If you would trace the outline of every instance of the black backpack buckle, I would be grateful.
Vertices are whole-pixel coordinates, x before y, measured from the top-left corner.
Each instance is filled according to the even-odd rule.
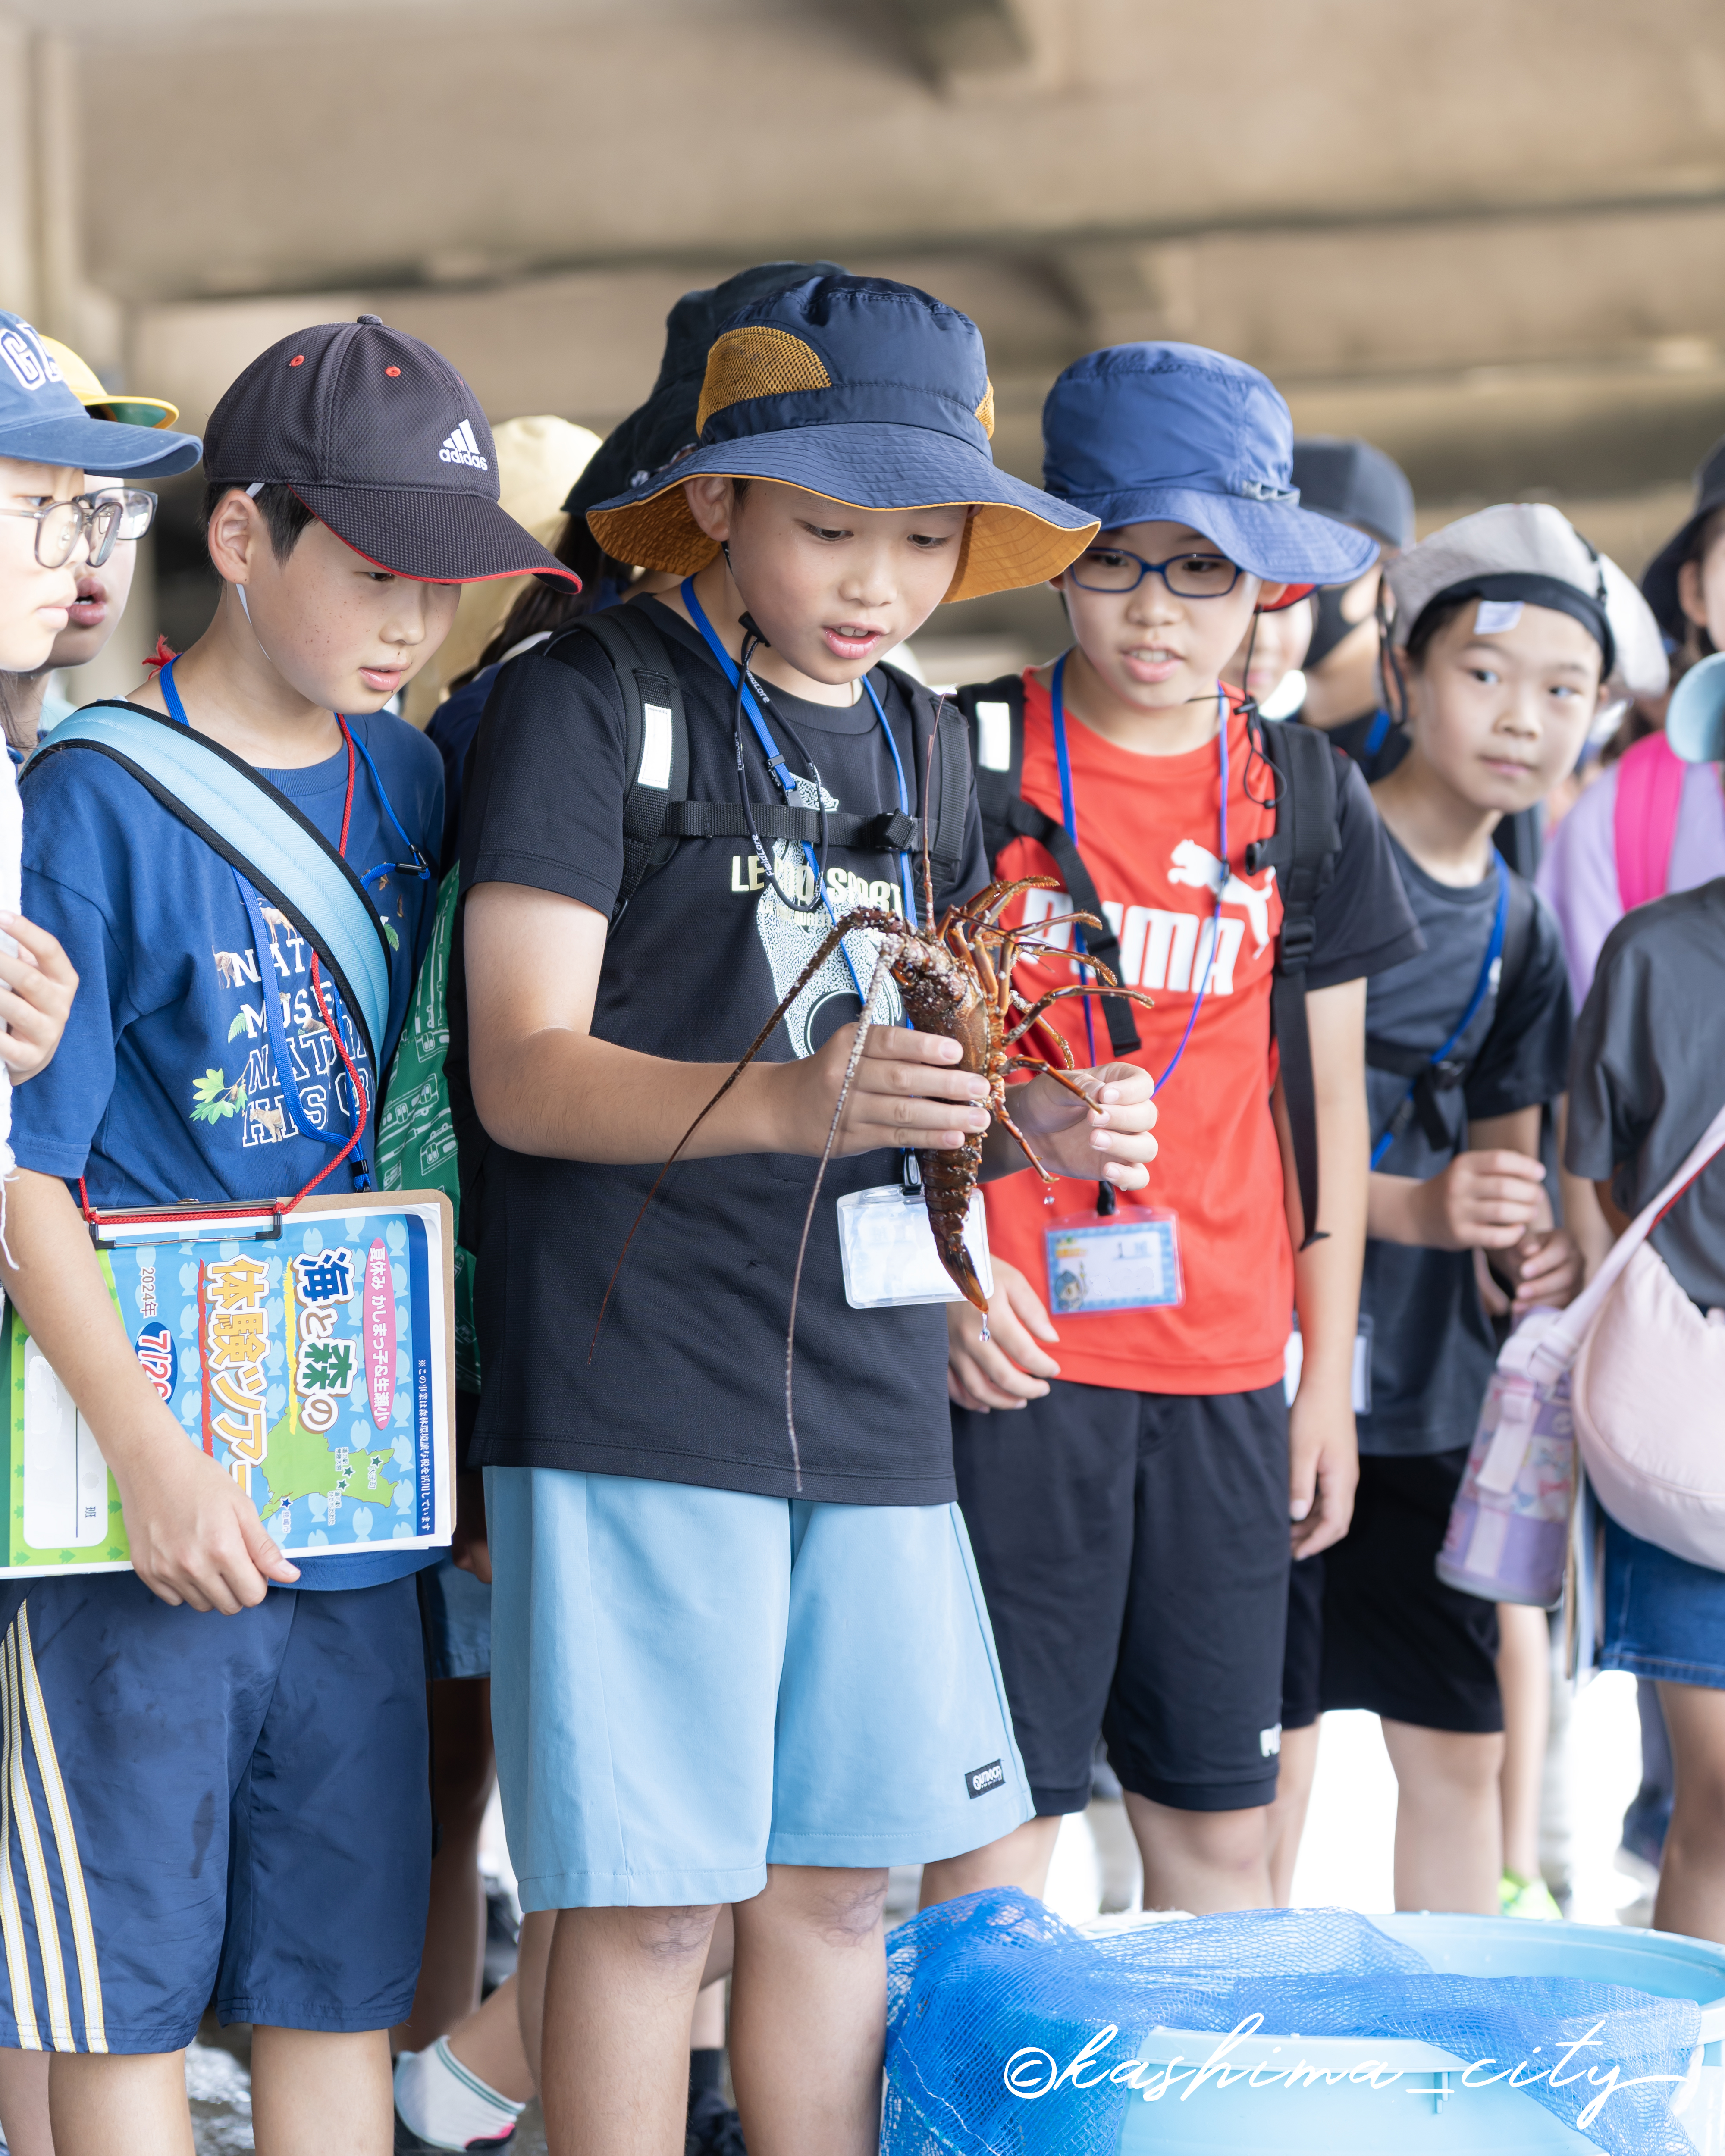
[[[1303,973],[1316,947],[1317,934],[1315,920],[1309,916],[1290,921],[1285,915],[1281,929],[1279,941],[1279,968],[1285,973]]]
[[[863,825],[860,841],[867,850],[906,852],[921,842],[921,825],[919,820],[901,808],[883,813]]]

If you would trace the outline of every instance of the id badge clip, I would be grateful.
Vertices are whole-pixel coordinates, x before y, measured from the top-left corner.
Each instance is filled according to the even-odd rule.
[[[852,1308],[862,1310],[952,1302],[963,1298],[941,1262],[922,1188],[894,1184],[850,1194],[838,1199],[837,1212],[846,1301]],[[963,1237],[985,1294],[993,1291],[983,1198],[979,1189],[973,1193]]]
[[[1184,1296],[1176,1214],[1168,1209],[1121,1207],[1106,1219],[1096,1211],[1060,1218],[1045,1230],[1050,1309],[1057,1317],[1180,1306]]]

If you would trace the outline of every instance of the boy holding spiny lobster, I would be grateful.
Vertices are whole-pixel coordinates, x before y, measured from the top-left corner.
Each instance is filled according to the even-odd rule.
[[[1360,574],[1374,542],[1296,505],[1288,408],[1258,372],[1217,353],[1169,343],[1092,353],[1059,378],[1045,408],[1046,482],[1103,527],[1060,578],[1076,644],[1054,666],[959,695],[974,720],[996,874],[1059,873],[1065,891],[1026,894],[1005,918],[1093,903],[1110,932],[1086,946],[1156,1007],[1062,1001],[1046,1014],[1085,1062],[1106,1020],[1131,1065],[1155,1074],[1167,1150],[1140,1204],[1067,1183],[1048,1209],[1009,1184],[987,1194],[996,1281],[988,1327],[965,1304],[951,1312],[955,1464],[1037,1816],[992,1847],[926,1870],[925,1902],[1005,1881],[1041,1891],[1060,1815],[1087,1804],[1100,1728],[1143,1854],[1145,1904],[1206,1911],[1269,1902],[1266,1808],[1275,1797],[1290,1550],[1307,1555],[1346,1533],[1358,1471],[1350,1385],[1364,1237],[1368,1147],[1363,1060],[1366,978],[1418,951],[1420,941],[1363,781],[1318,737],[1270,739],[1218,676],[1260,609]],[[1075,978],[1076,957],[1031,957],[1019,973],[1027,995]],[[1282,1383],[1292,1306],[1297,1306],[1305,1360],[1291,1420]]]
[[[882,987],[808,1240],[796,1324],[797,1474],[785,1430],[785,1341],[798,1240],[880,947],[874,932],[854,930],[794,995],[769,1045],[706,1116],[635,1241],[590,1353],[608,1276],[657,1173],[866,881],[872,908],[911,916],[925,837],[937,907],[969,898],[988,881],[962,732],[907,676],[877,663],[940,603],[1056,574],[1094,530],[1094,519],[997,471],[987,447],[993,403],[974,326],[917,291],[879,280],[824,275],[750,306],[713,343],[693,450],[588,515],[608,553],[688,580],[621,609],[639,694],[634,763],[624,676],[590,624],[506,667],[479,735],[463,818],[463,963],[451,983],[452,1075],[465,1137],[465,1232],[476,1236],[484,1393],[474,1453],[485,1469],[494,1580],[494,1715],[505,1811],[525,1907],[559,1910],[546,1995],[543,2098],[552,2146],[665,2156],[681,2144],[688,2020],[718,1907],[734,1904],[733,2078],[751,2147],[862,2156],[876,2146],[886,2001],[881,1917],[888,1865],[950,1856],[1009,1831],[1029,1809],[952,1482],[941,1312],[880,1295],[848,1303],[839,1240],[847,1201],[896,1189],[904,1147],[951,1151],[981,1137],[986,1174],[1024,1165],[952,1040],[906,1029],[896,988]],[[1056,1169],[1141,1184],[1155,1114],[1142,1072],[1085,1073],[1091,1106],[1041,1079],[1014,1095],[1014,1116]]]

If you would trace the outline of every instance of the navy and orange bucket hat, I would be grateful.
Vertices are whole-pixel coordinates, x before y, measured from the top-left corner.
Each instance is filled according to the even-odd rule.
[[[947,600],[973,598],[1044,581],[1065,567],[1096,533],[1096,517],[1004,473],[992,460],[993,397],[979,331],[966,316],[907,285],[870,278],[824,275],[757,300],[727,320],[707,355],[693,453],[637,480],[631,490],[588,510],[588,525],[608,554],[648,567],[685,576],[705,567],[718,548],[693,520],[681,485],[707,473],[791,485],[857,509],[903,510],[939,506],[973,506]]]

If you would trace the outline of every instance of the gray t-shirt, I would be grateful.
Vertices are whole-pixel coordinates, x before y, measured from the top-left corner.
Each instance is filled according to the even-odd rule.
[[[1448,1451],[1471,1441],[1497,1348],[1478,1293],[1472,1255],[1371,1240],[1368,1242],[1360,1308],[1372,1323],[1372,1411],[1358,1420],[1361,1453],[1409,1456]],[[1525,952],[1505,995],[1494,984],[1454,1054],[1470,1065],[1463,1085],[1437,1093],[1445,1142],[1436,1146],[1415,1116],[1379,1163],[1380,1172],[1424,1180],[1440,1173],[1468,1143],[1468,1125],[1555,1099],[1563,1089],[1573,1019],[1562,937],[1550,910],[1537,899]],[[1368,992],[1367,1029],[1371,1038],[1431,1053],[1445,1042],[1468,1008],[1488,949],[1498,894],[1496,872],[1466,889],[1438,883],[1391,837],[1396,865],[1427,947],[1420,956],[1372,978]],[[1391,1071],[1367,1071],[1372,1140],[1388,1129],[1410,1081]]]
[[[1634,910],[1609,936],[1578,1024],[1570,1072],[1567,1163],[1572,1172],[1594,1182],[1610,1178],[1614,1202],[1632,1218],[1673,1175],[1725,1101],[1725,877]],[[1725,1307],[1725,1155],[1718,1155],[1653,1231],[1649,1240],[1681,1286],[1703,1308]]]

